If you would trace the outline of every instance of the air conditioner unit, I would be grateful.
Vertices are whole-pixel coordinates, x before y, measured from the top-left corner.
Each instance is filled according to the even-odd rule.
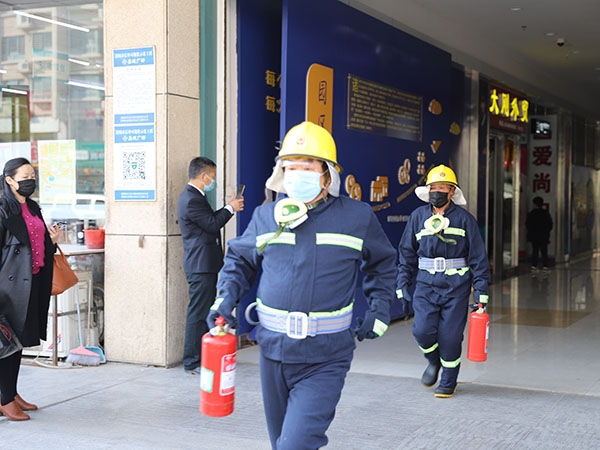
[[[16,23],[17,27],[24,28],[28,28],[32,26],[32,19],[29,17],[24,16],[20,15],[16,15]]]
[[[27,61],[19,61],[17,66],[17,70],[22,73],[27,73],[31,72],[31,66],[29,62]]]
[[[98,8],[97,13],[91,20],[92,22],[99,23],[103,23],[104,17],[103,10],[102,8]]]

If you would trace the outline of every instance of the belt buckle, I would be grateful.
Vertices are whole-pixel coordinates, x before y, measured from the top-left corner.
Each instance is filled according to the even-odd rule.
[[[446,269],[446,259],[442,257],[437,257],[433,259],[434,266],[433,270],[436,272],[444,272]]]
[[[295,311],[297,312],[289,312],[286,319],[286,332],[287,336],[293,339],[305,339],[308,334],[308,315],[303,312]]]

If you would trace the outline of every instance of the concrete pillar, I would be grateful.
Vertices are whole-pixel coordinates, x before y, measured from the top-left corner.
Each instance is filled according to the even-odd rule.
[[[186,307],[188,302],[187,285],[182,268],[183,249],[177,218],[177,198],[187,182],[187,166],[191,158],[199,155],[199,0],[104,0],[105,44],[106,124],[105,130],[106,160],[105,170],[107,207],[105,257],[105,349],[108,360],[166,366],[178,365],[182,359]],[[157,200],[150,202],[114,202],[113,89],[112,49],[139,47],[156,46],[156,158]]]

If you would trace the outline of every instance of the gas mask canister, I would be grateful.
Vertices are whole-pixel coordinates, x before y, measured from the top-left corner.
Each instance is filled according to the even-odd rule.
[[[283,198],[276,203],[274,210],[274,218],[278,226],[277,231],[268,239],[259,245],[258,250],[260,252],[264,251],[267,245],[281,235],[285,228],[294,229],[308,219],[308,208],[304,202],[291,198]]]

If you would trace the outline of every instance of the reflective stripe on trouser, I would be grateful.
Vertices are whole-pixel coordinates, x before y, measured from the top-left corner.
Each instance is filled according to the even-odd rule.
[[[350,367],[352,357],[352,353],[343,358],[322,363],[292,364],[285,364],[265,358],[261,351],[260,362],[261,382],[265,415],[272,448],[280,450],[312,450],[324,447],[328,444],[326,432],[334,417],[336,407],[340,399],[346,375]]]
[[[413,298],[414,319],[412,328],[413,334],[418,344],[421,349],[431,349],[437,344],[441,362],[444,367],[444,371],[442,375],[442,382],[444,382],[444,372],[446,372],[450,382],[453,378],[455,383],[458,374],[462,347],[463,334],[466,323],[468,310],[468,298],[454,298],[446,299],[429,289],[421,289],[417,286]]]

